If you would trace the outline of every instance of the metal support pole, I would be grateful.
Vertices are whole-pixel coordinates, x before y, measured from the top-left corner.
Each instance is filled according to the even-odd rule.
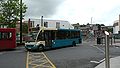
[[[110,68],[110,63],[109,50],[109,34],[110,33],[106,34],[105,41],[106,39],[105,45],[106,43],[105,48],[105,66],[106,68]]]
[[[41,16],[41,27],[45,26],[44,25],[43,20],[43,16]]]
[[[20,44],[22,44],[22,0],[20,0]]]
[[[114,37],[114,44],[115,42],[115,35]]]
[[[111,36],[111,38],[111,46],[113,41],[112,38]]]

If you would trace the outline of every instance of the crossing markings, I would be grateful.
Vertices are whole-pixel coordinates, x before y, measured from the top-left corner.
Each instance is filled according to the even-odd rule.
[[[47,57],[43,52],[27,52],[27,59],[26,64],[26,68],[56,68],[54,65]]]
[[[28,68],[28,64],[29,52],[27,52],[26,63],[26,68]]]

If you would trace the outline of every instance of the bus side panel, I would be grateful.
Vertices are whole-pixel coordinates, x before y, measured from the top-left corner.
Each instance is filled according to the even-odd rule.
[[[3,41],[0,40],[0,50],[4,49],[5,47]]]
[[[76,42],[74,43],[79,43],[79,39],[65,39],[63,40],[54,40],[52,46],[52,48],[54,48],[66,46],[71,46],[74,40]]]
[[[73,43],[70,42],[70,40],[55,40],[53,43],[52,48],[63,47],[63,46],[67,46]]]
[[[1,40],[0,43],[0,50],[5,49],[14,49],[16,46],[17,45],[13,42],[15,41],[9,40]]]
[[[16,48],[17,44],[16,43],[16,31],[15,29],[12,33],[12,42],[13,40],[12,45],[13,43],[12,48]]]
[[[0,29],[0,32],[4,32],[2,33],[7,32],[8,32],[12,33],[12,37],[8,39],[2,39],[1,37],[0,42],[0,50],[7,49],[12,49],[16,48],[16,30],[14,29]]]
[[[9,49],[13,49],[16,48],[16,31],[17,30],[13,29],[10,31],[12,34],[12,38],[8,40],[7,48]]]
[[[80,31],[80,36],[79,43],[82,43],[82,33]]]

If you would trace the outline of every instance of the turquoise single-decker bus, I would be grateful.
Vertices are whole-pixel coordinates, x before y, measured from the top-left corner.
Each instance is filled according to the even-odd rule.
[[[82,43],[82,39],[80,30],[76,29],[58,29],[54,28],[56,29],[50,28],[46,28],[39,30],[39,31],[37,35],[36,40],[37,41],[29,43],[25,43],[25,48],[28,50],[41,50],[55,48],[67,46],[76,46],[76,44],[81,43]]]

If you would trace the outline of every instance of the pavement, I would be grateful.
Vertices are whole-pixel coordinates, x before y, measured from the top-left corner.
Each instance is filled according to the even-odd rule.
[[[116,56],[118,57],[110,58],[110,68],[120,68],[120,56]],[[101,63],[94,68],[105,68],[105,61]],[[117,46],[115,47],[120,47],[120,43],[114,43],[113,45]]]

